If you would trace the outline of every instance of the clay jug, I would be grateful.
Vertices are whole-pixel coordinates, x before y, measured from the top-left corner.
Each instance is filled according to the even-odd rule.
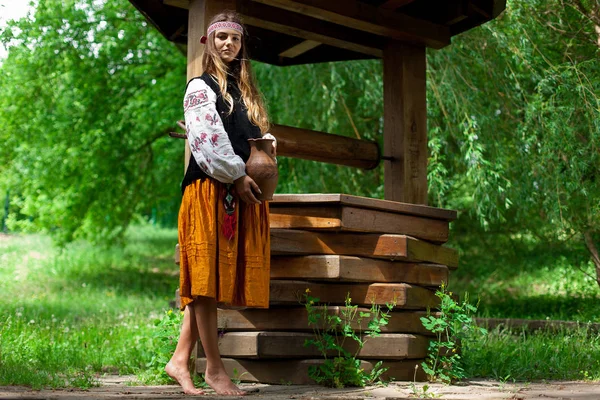
[[[272,200],[273,196],[278,180],[278,171],[276,162],[273,153],[273,139],[258,138],[256,139],[247,139],[251,147],[251,152],[248,160],[246,163],[246,173],[254,180],[261,190],[261,194],[255,193],[256,198],[262,201],[267,200]]]

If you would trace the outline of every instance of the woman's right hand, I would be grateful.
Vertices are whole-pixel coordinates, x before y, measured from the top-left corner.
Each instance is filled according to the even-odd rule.
[[[247,175],[245,175],[234,181],[236,191],[239,196],[241,200],[248,204],[261,204],[261,202],[255,197],[254,192],[261,194],[260,189],[253,179]]]

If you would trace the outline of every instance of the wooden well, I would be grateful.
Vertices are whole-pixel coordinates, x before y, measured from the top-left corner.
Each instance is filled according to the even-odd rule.
[[[377,143],[287,126],[275,125],[272,132],[278,139],[278,155],[369,169],[384,161],[384,201],[340,194],[300,195],[277,195],[271,205],[271,287],[270,310],[219,311],[220,349],[230,374],[235,370],[243,380],[271,383],[308,383],[307,367],[322,362],[315,350],[302,346],[312,332],[299,299],[306,289],[329,305],[329,312],[339,312],[348,292],[354,303],[368,308],[373,300],[380,305],[395,300],[397,304],[390,322],[381,337],[371,339],[358,355],[367,369],[380,359],[389,367],[387,376],[399,380],[413,380],[416,365],[425,357],[429,337],[418,319],[436,304],[435,289],[448,280],[448,272],[458,266],[457,252],[443,245],[448,239],[449,223],[456,218],[456,212],[427,206],[426,47],[438,49],[449,45],[452,37],[495,18],[506,8],[505,0],[130,0],[163,35],[188,53],[188,79],[201,75],[202,36],[212,15],[225,9],[234,10],[241,14],[248,29],[248,50],[252,59],[280,66],[320,62],[380,58],[383,64],[384,104],[384,127],[383,150]],[[205,370],[201,352],[197,359],[198,372]],[[186,145],[185,163],[190,158]]]
[[[312,328],[308,323],[307,313],[301,301],[306,290],[326,304],[330,313],[341,313],[347,295],[365,312],[374,304],[396,303],[388,325],[384,327],[380,337],[369,339],[358,355],[367,371],[380,359],[388,369],[385,376],[399,380],[413,380],[416,366],[424,360],[430,340],[419,319],[439,303],[433,291],[448,280],[449,271],[458,267],[457,251],[442,245],[448,240],[449,223],[456,217],[456,212],[425,206],[337,194],[297,195],[276,195],[271,205],[271,292],[269,309],[218,310],[218,326],[221,332],[219,347],[229,373],[243,374],[242,380],[266,383],[310,384],[307,371],[309,366],[322,362],[322,356],[313,348],[304,346],[305,341],[312,337]],[[200,345],[197,363],[198,372],[204,371],[205,360]],[[358,348],[348,340],[347,349],[354,353]],[[366,330],[366,320],[359,326],[354,324],[353,329]],[[424,378],[420,368],[416,378]]]

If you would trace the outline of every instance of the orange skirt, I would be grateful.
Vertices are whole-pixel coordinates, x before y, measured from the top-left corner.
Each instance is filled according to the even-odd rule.
[[[267,201],[257,205],[249,205],[237,199],[235,210],[236,222],[235,236],[229,241],[223,233],[223,219],[225,214],[224,199],[227,193],[225,184],[209,178],[196,180],[185,189],[178,217],[178,231],[180,250],[180,293],[182,310],[198,296],[213,297],[218,302],[234,306],[264,308],[268,308],[269,300],[270,260],[269,210]]]

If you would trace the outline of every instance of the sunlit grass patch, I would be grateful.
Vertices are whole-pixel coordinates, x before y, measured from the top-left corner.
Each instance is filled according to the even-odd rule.
[[[486,317],[536,319],[572,320],[583,322],[600,322],[600,308],[596,306],[600,300],[600,290],[594,279],[580,270],[594,274],[587,251],[579,245],[566,242],[548,242],[529,236],[509,238],[502,235],[490,235],[478,241],[473,237],[459,237],[455,241],[461,249],[461,257],[459,269],[450,276],[450,286],[456,293],[469,292],[472,298],[479,298],[479,316]]]
[[[546,380],[600,380],[600,334],[584,326],[579,329],[566,329],[558,331],[540,331],[529,332],[525,330],[517,331],[499,328],[489,331],[486,335],[475,334],[468,343],[468,347],[463,350],[466,374],[472,377],[487,377],[505,381],[509,379],[519,381]]]
[[[173,249],[177,240],[175,230],[165,230],[147,226],[131,228],[125,245],[105,248],[82,242],[72,244],[63,249],[56,248],[47,237],[38,235],[6,236],[0,242],[0,279],[3,283],[0,299],[3,306],[0,312],[0,385],[26,385],[34,387],[62,387],[67,386],[88,387],[94,384],[98,375],[106,372],[124,374],[136,373],[144,369],[153,355],[152,335],[155,321],[168,307],[178,283],[178,270],[173,261]]]

